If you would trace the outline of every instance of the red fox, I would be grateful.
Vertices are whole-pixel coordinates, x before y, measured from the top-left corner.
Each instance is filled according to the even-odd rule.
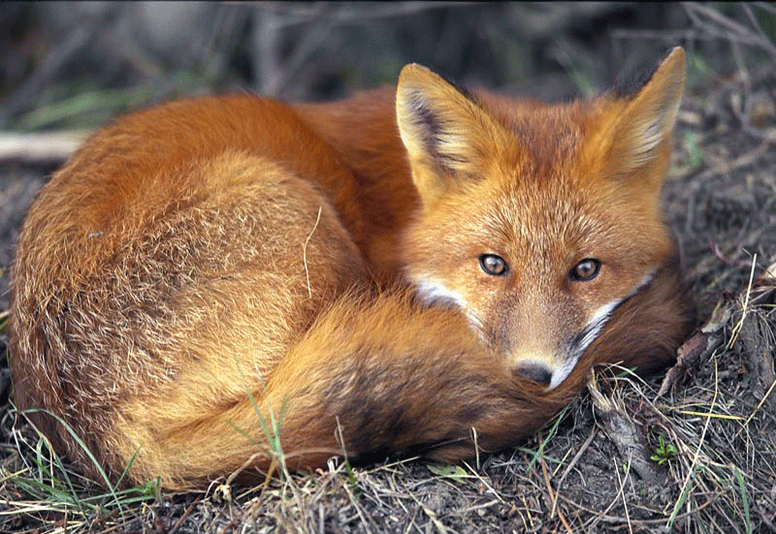
[[[671,135],[684,84],[684,52],[675,47],[646,79],[624,84],[592,100],[549,105],[478,91],[466,92],[414,63],[403,68],[396,86],[369,91],[333,104],[289,104],[250,95],[203,98],[170,103],[125,116],[92,137],[39,193],[22,228],[13,275],[10,354],[16,402],[61,451],[85,471],[96,472],[86,446],[111,478],[137,482],[158,478],[167,489],[202,487],[209,480],[239,472],[242,480],[260,480],[280,462],[288,469],[317,468],[338,454],[360,462],[391,454],[419,454],[445,463],[510,446],[544,423],[584,387],[592,365],[617,362],[645,373],[669,363],[689,326],[689,306],[682,290],[675,245],[661,215],[660,190],[669,163]]]

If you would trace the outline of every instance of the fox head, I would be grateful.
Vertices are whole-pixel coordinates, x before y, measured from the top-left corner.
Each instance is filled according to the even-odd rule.
[[[397,88],[396,106],[397,122],[421,205],[403,243],[406,275],[425,301],[460,307],[485,344],[504,355],[515,372],[552,389],[565,380],[619,305],[647,285],[658,268],[673,254],[673,242],[661,218],[660,190],[669,162],[671,133],[684,86],[684,51],[676,47],[635,90],[615,89],[595,99],[556,105],[545,105],[482,93],[470,96],[423,67],[409,64],[402,70]]]

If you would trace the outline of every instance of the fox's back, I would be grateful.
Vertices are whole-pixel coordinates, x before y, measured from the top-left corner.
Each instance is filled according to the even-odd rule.
[[[207,412],[253,385],[252,373],[266,374],[311,322],[323,305],[366,275],[358,246],[362,228],[352,170],[283,105],[249,96],[179,102],[130,115],[92,138],[44,188],[32,206],[20,238],[14,276],[12,346],[16,400],[22,408],[44,405],[67,422],[79,421],[87,443],[109,431],[116,421],[106,415],[127,399],[140,395],[155,397],[167,392],[172,379],[193,397],[176,401]],[[202,395],[203,386],[218,392],[215,396]],[[76,447],[68,452],[76,457],[84,453]],[[218,362],[225,355],[233,365]],[[294,176],[321,177],[305,181]]]

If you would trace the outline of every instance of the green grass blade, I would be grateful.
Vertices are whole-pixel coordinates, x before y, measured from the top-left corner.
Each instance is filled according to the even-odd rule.
[[[750,514],[750,507],[748,495],[742,473],[737,467],[734,467],[734,473],[742,499],[744,511],[744,518],[747,534],[751,534],[753,530]]]
[[[124,514],[122,505],[116,493],[116,489],[102,467],[87,446],[70,425],[65,422],[62,418],[48,410],[40,409],[28,409],[21,413],[35,413],[40,412],[49,415],[57,420],[63,426],[78,445],[85,453],[93,464],[100,475],[106,487],[113,498],[113,500],[117,507],[122,520],[124,520]],[[60,467],[62,468],[59,458],[56,454],[55,456]],[[66,471],[63,471],[68,482],[70,484]]]

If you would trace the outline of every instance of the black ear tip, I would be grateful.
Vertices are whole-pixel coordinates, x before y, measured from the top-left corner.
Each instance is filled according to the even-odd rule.
[[[675,58],[680,59],[683,63],[685,54],[683,48],[679,46],[675,46],[667,51],[660,57],[654,60],[645,66],[635,70],[629,70],[620,74],[612,87],[611,92],[615,97],[627,99],[634,97],[648,84],[658,69],[665,61]]]
[[[685,52],[683,47],[679,46],[674,46],[674,47],[668,50],[663,59],[664,60],[671,56],[675,55],[680,56],[683,58],[685,56]]]
[[[671,63],[677,64],[677,66],[681,65],[683,70],[685,66],[686,56],[684,49],[680,46],[675,46],[668,51],[660,61],[660,65]]]

